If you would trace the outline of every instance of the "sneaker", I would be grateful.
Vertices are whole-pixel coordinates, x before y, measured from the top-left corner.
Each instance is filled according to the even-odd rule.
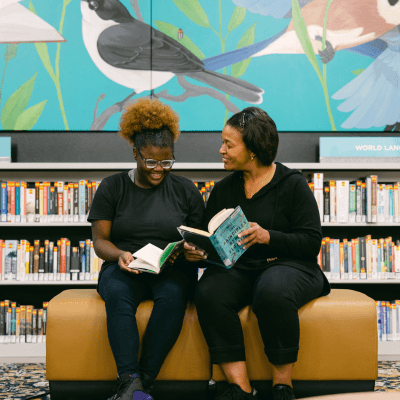
[[[236,384],[230,384],[228,390],[227,390],[215,399],[216,400],[258,400],[257,392],[254,388],[251,393],[248,393],[244,391]]]
[[[273,400],[291,400],[295,399],[295,397],[293,389],[291,386],[284,384],[277,384],[273,386],[272,390]]]
[[[148,394],[144,392],[144,389],[140,377],[136,375],[123,374],[118,377],[116,391],[117,393],[107,400],[153,400],[153,397]]]

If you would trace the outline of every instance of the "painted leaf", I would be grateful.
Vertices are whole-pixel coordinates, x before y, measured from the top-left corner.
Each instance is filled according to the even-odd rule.
[[[243,21],[245,17],[246,13],[246,8],[236,7],[235,8],[232,14],[230,21],[228,25],[228,33],[229,33],[238,27]]]
[[[255,27],[257,23],[254,23],[244,34],[237,44],[236,48],[240,48],[253,44],[255,40]],[[246,71],[251,61],[251,60],[250,56],[249,58],[233,65],[231,71],[231,76],[235,77],[239,77],[243,75]]]
[[[35,46],[38,54],[45,68],[54,82],[56,78],[54,71],[50,61],[47,45],[46,43],[35,43]],[[37,13],[31,1],[29,1],[29,10],[36,14],[37,16]]]
[[[15,125],[14,130],[20,131],[25,130],[31,130],[34,126],[42,113],[47,100],[44,101],[33,106],[29,108],[22,112],[18,118]]]
[[[6,45],[6,50],[5,55],[4,57],[6,62],[8,62],[12,60],[16,55],[18,46],[19,45],[15,43],[11,43],[13,44]]]
[[[301,13],[301,10],[299,5],[298,0],[292,0],[292,13],[295,30],[299,40],[305,53],[311,64],[320,78],[322,79],[321,73],[319,69],[316,57],[310,40],[308,34],[307,27]]]
[[[65,6],[68,6],[72,0],[64,0],[65,2]]]
[[[351,71],[354,75],[359,75],[366,69],[359,69]]]
[[[197,45],[184,33],[182,40],[178,40],[178,28],[171,24],[161,21],[153,21],[158,29],[165,34],[178,41],[200,59],[202,59],[206,57]]]
[[[190,20],[199,25],[206,28],[210,28],[211,27],[206,13],[198,0],[173,0],[174,3]]]
[[[28,104],[32,93],[37,73],[34,76],[18,88],[7,100],[2,110],[1,115],[1,122],[4,130],[13,130],[16,122],[18,118],[23,112]]]

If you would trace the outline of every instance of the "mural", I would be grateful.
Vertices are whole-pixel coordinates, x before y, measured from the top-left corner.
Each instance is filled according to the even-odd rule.
[[[121,111],[132,101],[140,97],[154,96],[169,104],[180,114],[182,131],[221,130],[227,118],[239,110],[254,104],[266,110],[275,120],[280,131],[400,131],[400,0],[233,0],[64,0],[50,3],[43,0],[0,0],[0,66],[0,121],[2,130],[117,130]]]

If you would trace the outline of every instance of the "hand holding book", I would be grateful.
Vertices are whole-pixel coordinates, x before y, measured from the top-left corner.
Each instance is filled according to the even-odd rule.
[[[246,249],[256,243],[261,244],[269,244],[270,240],[270,235],[268,231],[264,229],[256,223],[249,222],[251,228],[245,230],[238,234],[238,237],[240,240],[237,245],[243,245],[243,248]]]
[[[251,227],[244,214],[240,206],[233,209],[223,209],[211,219],[208,225],[208,232],[184,226],[178,227],[178,230],[187,243],[185,246],[185,257],[190,261],[198,261],[202,259],[206,256],[206,261],[220,265],[226,268],[231,268],[246,249],[238,244],[238,234]],[[202,251],[208,254],[201,254]],[[193,250],[193,245],[197,248]]]

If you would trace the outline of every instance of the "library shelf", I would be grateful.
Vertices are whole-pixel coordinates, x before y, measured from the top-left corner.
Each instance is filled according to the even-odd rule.
[[[136,163],[47,163],[0,163],[0,175],[2,180],[47,181],[77,181],[81,179],[100,180],[107,176],[136,167]],[[307,178],[310,173],[324,173],[324,179],[346,179],[355,180],[362,176],[367,176],[373,173],[378,175],[378,181],[388,182],[400,179],[400,163],[357,163],[353,162],[323,163],[291,163],[281,162],[290,169],[298,169]],[[38,291],[42,285],[45,301],[50,300],[52,296],[72,286],[87,287],[95,287],[98,281],[12,281],[2,281],[0,285],[3,290],[15,291],[14,302],[27,290]],[[172,172],[195,181],[218,181],[232,172],[226,171],[222,162],[206,162],[184,163],[176,162],[173,167]],[[384,298],[383,294],[388,294],[392,299],[397,298],[397,285],[400,281],[395,279],[387,280],[329,280],[333,287],[344,287],[363,292],[377,299]],[[52,234],[68,227],[72,228],[68,233],[75,232],[80,235],[89,232],[90,223],[84,222],[34,222],[30,223],[0,223],[3,238],[7,233],[6,227],[11,227],[7,234],[16,238],[20,229],[27,227],[31,230],[37,228],[37,233],[41,239],[47,227]],[[391,222],[369,223],[329,223],[322,223],[324,236],[333,236],[337,233],[338,237],[352,235],[358,236],[357,230],[366,234],[374,232],[378,235],[386,228],[395,230],[396,235],[389,231],[392,236],[399,236],[397,232],[400,223]],[[13,356],[15,360],[28,359],[45,360],[45,343],[19,343],[17,344],[0,344],[0,362]],[[400,341],[378,342],[378,352],[379,360],[400,360]],[[371,289],[377,287],[376,293]],[[330,235],[324,233],[330,231]]]
[[[46,363],[46,342],[42,343],[0,343],[0,363]]]

